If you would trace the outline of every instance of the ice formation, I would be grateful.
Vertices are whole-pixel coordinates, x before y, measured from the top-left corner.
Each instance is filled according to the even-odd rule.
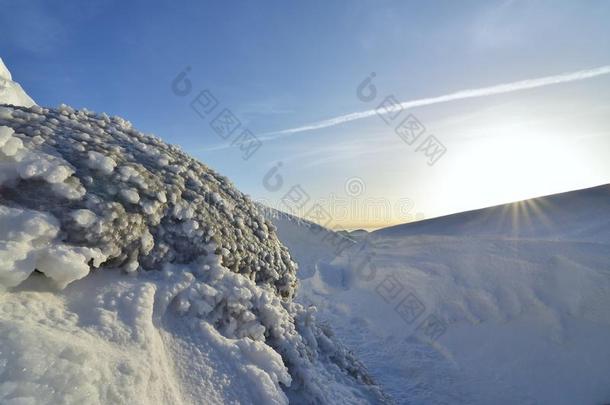
[[[271,285],[282,297],[292,297],[295,287],[295,267],[286,248],[280,244],[272,231],[273,225],[260,214],[254,205],[227,180],[173,146],[166,145],[158,138],[139,133],[125,120],[62,106],[57,110],[45,109],[35,106],[30,109],[0,106],[0,183],[2,187],[0,204],[43,212],[55,218],[61,230],[63,240],[70,245],[100,249],[106,266],[122,267],[130,270],[159,268],[163,263],[189,263],[210,255],[220,255],[222,265],[260,284]]]
[[[30,107],[36,104],[25,92],[19,84],[13,81],[11,73],[4,64],[0,57],[0,104],[7,104]]]
[[[233,378],[245,378],[253,383],[247,398],[239,398],[240,403],[326,403],[380,403],[386,399],[357,360],[333,338],[330,329],[316,324],[313,310],[292,302],[296,289],[296,264],[276,236],[275,228],[246,196],[234,188],[229,180],[157,137],[140,133],[127,120],[63,106],[56,109],[0,105],[0,286],[6,290],[1,300],[32,300],[37,307],[37,298],[23,290],[43,273],[55,289],[57,299],[74,300],[90,287],[89,304],[72,306],[72,316],[83,317],[89,324],[85,330],[77,322],[68,326],[77,337],[86,332],[110,343],[122,333],[121,318],[132,330],[130,343],[154,342],[157,328],[178,334],[171,346],[190,343],[189,356],[182,353],[172,360],[180,370],[196,370],[200,382],[186,389],[188,376],[182,376],[176,395],[166,392],[148,401],[190,397],[220,392],[217,403],[230,403],[231,393],[215,386],[206,391],[201,362],[212,361],[196,357],[207,350],[218,351],[237,367]],[[72,386],[50,380],[45,370],[58,359],[41,356],[39,366],[23,377],[7,378],[0,386],[0,400],[19,398],[36,401],[42,394],[59,402],[82,397],[68,392]],[[32,366],[31,361],[20,355],[21,341],[11,330],[27,335],[39,332],[36,311],[21,316],[2,307],[4,323],[0,322],[0,334],[8,333],[3,340],[13,354],[0,354],[0,371]],[[116,300],[102,286],[82,287],[105,274],[120,271],[138,276],[112,281],[118,286],[130,285],[133,291],[127,295],[135,307],[126,313],[141,312],[145,317],[128,315],[129,323],[122,318]],[[86,380],[87,398],[118,403],[131,403],[135,391],[112,395],[100,386],[104,378],[96,383]],[[93,353],[84,359],[98,358],[113,361]],[[46,394],[42,387],[52,386],[53,394]],[[138,297],[148,303],[139,309]],[[60,345],[58,351],[75,349]],[[62,326],[53,333],[67,330]]]

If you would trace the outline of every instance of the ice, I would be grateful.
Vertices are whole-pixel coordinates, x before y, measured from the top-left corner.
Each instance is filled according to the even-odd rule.
[[[97,268],[105,259],[99,250],[93,249],[69,247],[65,245],[57,244],[43,250],[39,254],[36,263],[36,269],[40,271],[52,279],[59,288],[64,288],[69,284],[86,276],[90,272],[89,262],[92,261]]]
[[[67,246],[57,240],[59,229],[59,222],[51,214],[42,214],[35,211],[4,207],[0,205],[0,283],[5,287],[14,287],[24,281],[34,270],[38,270],[54,280],[56,286],[62,288],[88,274],[90,270],[89,261],[93,259],[93,266],[98,267],[105,259],[99,250],[80,247]]]
[[[116,162],[113,159],[95,151],[91,151],[87,153],[89,159],[88,164],[90,168],[98,170],[105,174],[111,174],[116,166]]]
[[[0,59],[0,79],[11,80],[12,82],[12,76],[10,72],[6,66],[5,65],[1,58]]]
[[[96,221],[97,217],[93,212],[87,209],[80,209],[72,212],[71,215],[75,222],[82,227],[87,227],[92,225]]]
[[[7,157],[13,157],[17,152],[23,148],[23,144],[21,140],[13,136],[14,132],[11,128],[5,127],[0,127],[0,153]]]
[[[140,197],[137,191],[138,190],[132,189],[134,188],[130,188],[128,189],[122,189],[120,192],[121,197],[127,202],[132,204],[136,204],[140,201]]]
[[[67,162],[60,158],[43,152],[36,148],[42,143],[33,141],[25,146],[21,138],[22,134],[16,134],[13,129],[5,126],[0,126],[0,184],[13,182],[19,179],[41,179],[52,185],[50,189],[56,194],[69,199],[76,199],[82,197],[83,191],[78,180],[71,177],[75,170]]]
[[[34,101],[26,94],[18,83],[14,82],[11,74],[0,57],[0,104],[9,104],[19,106],[31,107],[35,105]]]

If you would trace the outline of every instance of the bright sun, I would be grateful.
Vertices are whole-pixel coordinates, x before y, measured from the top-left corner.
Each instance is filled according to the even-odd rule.
[[[462,156],[469,156],[460,162],[460,169],[451,174],[451,186],[462,198],[465,205],[476,206],[486,206],[521,200],[566,190],[566,184],[578,184],[578,180],[586,176],[587,167],[575,149],[571,147],[565,136],[554,136],[548,133],[536,132],[524,132],[521,128],[518,136],[513,135],[511,130],[498,130],[493,128],[488,137],[478,136],[465,146]]]

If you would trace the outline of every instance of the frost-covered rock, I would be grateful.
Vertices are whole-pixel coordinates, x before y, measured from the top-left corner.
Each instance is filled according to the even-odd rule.
[[[164,263],[189,263],[207,255],[221,254],[224,266],[257,282],[272,285],[279,294],[286,297],[293,296],[295,287],[295,266],[288,253],[275,236],[266,237],[267,221],[248,198],[234,188],[229,181],[175,147],[164,143],[158,138],[140,133],[124,120],[61,106],[58,110],[44,109],[36,106],[31,109],[5,106],[0,108],[0,204],[16,206],[49,213],[59,220],[64,241],[73,245],[100,249],[106,257],[105,266],[126,266],[132,270],[157,268]],[[96,217],[96,221],[91,223],[82,215],[83,209]],[[154,242],[142,244],[141,237],[151,234]]]
[[[276,236],[274,228],[253,203],[226,179],[174,146],[167,145],[158,138],[140,133],[123,119],[62,106],[57,109],[0,105],[0,286],[9,291],[0,292],[0,302],[25,301],[35,306],[36,297],[22,288],[43,273],[58,288],[57,300],[70,302],[71,317],[85,316],[86,330],[70,320],[68,329],[49,320],[50,330],[81,336],[84,342],[107,339],[122,348],[133,344],[144,365],[147,361],[141,351],[179,363],[172,367],[202,374],[201,363],[209,361],[226,371],[224,383],[201,381],[207,377],[201,374],[191,386],[185,374],[173,390],[147,402],[198,402],[235,380],[243,389],[212,399],[208,403],[235,403],[235,392],[247,392],[248,398],[239,398],[239,403],[381,403],[386,399],[357,360],[334,339],[330,330],[316,324],[314,310],[292,302],[296,291],[296,265]],[[88,399],[95,398],[100,402],[133,403],[135,386],[145,394],[143,368],[135,364],[120,367],[113,363],[120,355],[105,356],[97,353],[83,355],[78,369],[100,369],[102,377],[83,380]],[[67,348],[64,338],[53,337],[39,362],[44,364],[0,387],[0,400],[17,398],[35,403],[41,398],[62,402],[75,395],[59,376],[40,371],[59,361],[52,354],[89,349],[90,344]],[[35,313],[15,314],[10,304],[0,309],[8,323],[0,323],[0,336],[6,334],[7,351],[0,351],[0,369],[31,369],[32,360],[18,355],[22,342],[39,332]],[[139,275],[108,287],[87,284],[91,278],[100,280],[99,274],[118,270]],[[166,347],[158,343],[160,332],[177,334],[171,345],[185,345],[185,352],[158,355]],[[103,384],[123,384],[125,391],[109,393],[99,387]],[[129,377],[114,381],[110,369],[124,367]],[[83,372],[65,370],[66,378],[82,379]],[[150,384],[160,377],[146,374]],[[178,393],[188,385],[190,394]],[[230,370],[224,362],[236,362]],[[200,400],[183,399],[191,394]],[[130,292],[120,292],[128,284]],[[15,392],[28,393],[18,398]],[[62,307],[51,311],[68,311]]]

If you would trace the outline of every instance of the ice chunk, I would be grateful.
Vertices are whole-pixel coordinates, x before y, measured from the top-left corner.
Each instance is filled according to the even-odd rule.
[[[72,212],[71,215],[75,222],[82,227],[87,227],[92,225],[98,217],[92,211],[85,209],[80,209]]]
[[[130,188],[128,189],[124,189],[120,191],[120,194],[123,199],[128,202],[134,204],[138,203],[140,201],[140,197],[137,191],[138,190],[132,189],[134,188]]]
[[[93,169],[98,170],[105,174],[109,174],[113,172],[116,166],[116,162],[111,158],[100,153],[95,151],[88,151],[88,166]]]
[[[90,269],[88,262],[93,259],[93,262],[99,264],[103,260],[103,256],[98,249],[91,249],[79,247],[71,247],[59,244],[55,244],[41,251],[36,262],[36,268],[52,279],[58,287],[63,289],[70,283],[84,277],[89,273]]]
[[[28,210],[0,206],[0,285],[6,287],[13,287],[18,285],[23,281],[35,270],[39,270],[54,280],[58,287],[63,288],[71,282],[81,278],[88,274],[90,268],[88,263],[92,260],[95,266],[99,266],[105,258],[98,249],[92,249],[65,245],[56,239],[59,229],[59,223],[51,214]]]
[[[14,156],[17,152],[23,148],[23,144],[21,140],[13,136],[14,132],[12,128],[4,127],[0,127],[0,152],[8,157]]]

